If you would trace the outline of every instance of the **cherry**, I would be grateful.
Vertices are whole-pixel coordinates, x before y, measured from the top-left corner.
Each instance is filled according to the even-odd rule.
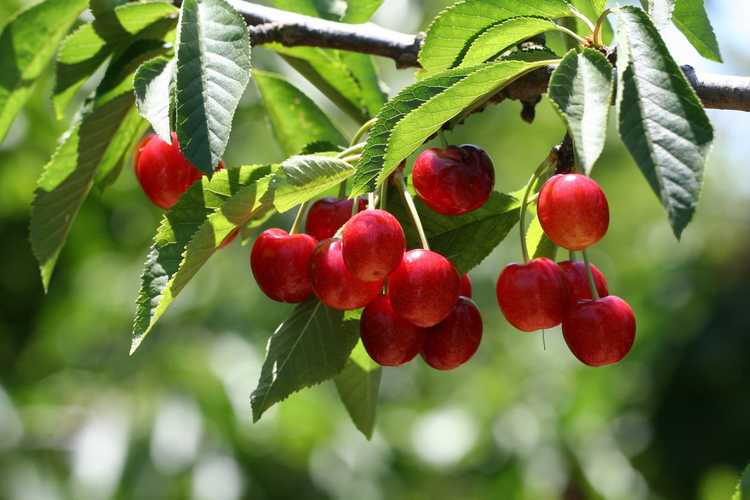
[[[461,280],[460,285],[459,295],[464,297],[471,298],[472,296],[472,282],[470,277],[468,273],[467,273],[462,276]]]
[[[354,276],[363,281],[382,281],[400,264],[405,250],[405,237],[403,229],[397,219],[385,210],[370,209],[358,213],[345,224],[342,236],[342,254],[348,269]]]
[[[606,234],[609,223],[609,209],[606,197],[599,185],[589,177],[579,174],[559,174],[552,177],[545,183],[540,192],[537,212],[543,230],[553,242],[559,246],[572,250],[582,250],[598,242]]]
[[[274,228],[266,230],[260,234],[254,243],[251,254],[251,268],[254,276],[261,290],[273,300],[284,302],[295,303],[304,301],[312,292],[312,286],[309,274],[309,265],[316,243],[311,236],[304,234],[289,234],[281,229]]]
[[[509,264],[501,273],[496,284],[496,294],[499,305],[506,319],[517,329],[527,332],[554,327],[561,323],[569,304],[569,292],[563,271],[556,263],[546,258],[536,258],[525,264]]]
[[[163,209],[169,209],[177,202],[180,197],[192,184],[201,179],[202,173],[186,159],[180,150],[176,134],[172,132],[172,144],[168,144],[154,134],[149,135],[140,142],[137,148],[134,159],[134,167],[136,176],[143,190],[153,203]],[[215,170],[225,168],[222,161]]]
[[[589,285],[588,278],[584,262],[580,261],[564,261],[557,264],[563,270],[569,289],[571,302],[574,303],[579,300],[592,300],[591,290]],[[603,274],[595,265],[591,264],[591,270],[599,296],[602,297],[609,296],[607,282]]]
[[[364,306],[373,301],[379,295],[383,285],[383,281],[364,282],[358,279],[347,269],[343,258],[341,240],[335,239],[328,239],[319,243],[313,253],[310,263],[310,271],[313,290],[316,295],[324,304],[335,309],[344,310],[356,309]]]
[[[432,367],[439,370],[451,370],[465,363],[474,355],[480,344],[483,328],[481,316],[478,308],[470,298],[460,297],[449,315],[441,322],[427,330],[427,335],[421,353],[424,360]]]
[[[412,178],[416,191],[425,203],[436,212],[446,215],[459,215],[479,208],[487,201],[494,187],[495,174],[493,163],[485,151],[475,145],[462,145],[457,147],[451,146],[444,150],[433,148],[423,151],[416,159],[412,173]]]
[[[399,315],[417,326],[428,327],[435,325],[447,317],[453,309],[459,296],[460,284],[460,277],[451,262],[440,254],[429,250],[415,249],[405,253],[400,264],[389,277],[388,291],[393,309]]]
[[[572,353],[582,362],[591,366],[602,366],[616,363],[623,359],[629,352],[635,339],[636,325],[634,314],[630,306],[623,300],[616,296],[608,296],[597,300],[582,300],[577,302],[563,322],[562,327],[564,338]]]
[[[306,233],[312,236],[319,241],[333,237],[337,231],[344,223],[350,219],[353,205],[353,200],[349,199],[340,199],[333,197],[326,197],[318,200],[311,206],[308,212],[306,223]],[[358,199],[358,211],[364,211],[367,207],[367,201],[363,198]]]
[[[426,329],[416,326],[396,315],[387,296],[380,296],[365,307],[361,319],[360,326],[361,338],[364,346],[371,358],[379,364],[386,366],[399,366],[413,359],[420,350],[424,342]]]

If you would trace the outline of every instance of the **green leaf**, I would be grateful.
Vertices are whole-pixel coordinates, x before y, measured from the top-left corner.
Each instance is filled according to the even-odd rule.
[[[110,148],[111,143],[118,141],[119,127],[134,105],[132,95],[125,94],[96,109],[85,111],[82,118],[76,122],[64,136],[54,155],[44,169],[35,192],[31,215],[30,238],[33,252],[39,264],[44,288],[48,289],[52,273],[58,257],[77,214],[92,186],[97,168],[115,160],[115,155]]]
[[[98,188],[103,189],[116,180],[122,167],[123,162],[129,151],[133,149],[134,143],[140,139],[148,126],[139,115],[135,107],[131,106],[127,113],[122,119],[116,133],[112,138],[108,145],[96,170],[94,182]]]
[[[360,340],[353,350],[343,369],[334,379],[339,396],[347,410],[354,424],[367,439],[371,438],[374,429],[379,391],[382,374],[382,368],[370,358]]]
[[[329,189],[334,187],[354,174],[354,168],[348,163],[337,158],[322,156],[294,156],[282,162],[282,171],[277,177],[274,204],[278,212],[285,212],[293,207],[316,197]]]
[[[676,0],[640,0],[643,7],[648,13],[651,16],[652,20],[657,28],[661,29],[671,21]]]
[[[673,22],[678,29],[685,35],[688,40],[702,56],[710,60],[718,62],[722,62],[722,58],[717,40],[712,26],[705,9],[704,0],[676,0],[672,17]]]
[[[331,309],[323,305],[313,297],[305,302],[296,306],[291,316],[278,327],[269,340],[267,350],[258,385],[251,397],[253,421],[258,421],[264,412],[274,404],[283,400],[293,393],[307,387],[313,386],[333,377],[343,369],[359,336],[359,322],[355,320],[343,320],[344,312]]]
[[[250,49],[248,31],[243,18],[225,0],[185,0],[182,4],[179,24],[176,81],[176,131],[183,153],[197,167],[209,176],[222,157],[230,135],[233,115],[250,78]]]
[[[558,248],[543,231],[541,224],[536,214],[527,229],[525,238],[529,255],[534,259],[543,257],[555,260]]]
[[[619,130],[622,138],[642,172],[666,209],[674,232],[678,238],[691,219],[698,202],[706,157],[714,138],[713,128],[698,98],[645,12],[635,7],[623,7],[617,11],[618,25],[618,90]]]
[[[494,25],[483,32],[470,44],[458,67],[474,66],[493,58],[518,43],[541,33],[552,30],[559,30],[560,26],[549,19],[533,17],[514,17]]]
[[[383,0],[347,0],[347,7],[346,12],[342,19],[343,22],[350,23],[362,23],[367,22],[383,3]]]
[[[604,55],[593,49],[585,49],[580,52],[573,50],[569,51],[552,74],[548,89],[549,96],[565,122],[573,139],[577,158],[588,175],[605,147],[607,120],[613,90],[613,75],[614,69]]]
[[[466,46],[485,30],[511,17],[524,16],[533,16],[553,19],[572,15],[572,9],[569,3],[564,0],[539,0],[532,2],[524,0],[462,0],[452,5],[440,13],[429,27],[419,55],[419,60],[423,69],[420,74],[422,78],[452,67],[460,61],[460,57]]]
[[[604,11],[606,6],[608,2],[608,0],[590,0],[594,9],[596,13],[600,15]]]
[[[10,126],[32,92],[36,81],[48,64],[58,47],[61,40],[87,5],[87,0],[47,0],[22,12],[5,26],[0,34],[0,141],[4,138]]]
[[[138,111],[150,124],[159,137],[171,145],[170,120],[170,91],[175,69],[175,60],[162,56],[150,60],[142,64],[135,73],[134,80],[134,87]]]
[[[487,99],[524,74],[537,68],[547,65],[550,61],[527,62],[511,60],[503,60],[475,67],[449,70],[409,86],[388,102],[377,116],[377,122],[372,128],[358,168],[353,180],[353,196],[371,191],[388,177],[402,160],[413,152],[445,123],[475,106],[483,104]]]
[[[738,483],[736,491],[733,496],[731,500],[750,500],[750,465],[745,468],[743,473],[739,483]]]
[[[279,75],[258,70],[254,70],[253,75],[271,122],[275,136],[287,155],[299,154],[307,145],[318,142],[325,142],[337,145],[345,145],[347,141],[328,117],[313,101],[283,77]]]

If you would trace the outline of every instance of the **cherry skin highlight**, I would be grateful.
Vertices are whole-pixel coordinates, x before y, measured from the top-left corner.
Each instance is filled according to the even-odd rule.
[[[403,318],[418,326],[425,327],[433,326],[447,317],[453,309],[459,296],[460,284],[460,277],[450,261],[438,253],[429,250],[415,249],[405,253],[401,262],[394,272],[390,275],[388,285],[388,292],[394,311]]]
[[[616,363],[623,359],[631,349],[634,342],[636,330],[636,322],[634,314],[630,306],[619,297],[611,295],[598,300],[583,300],[576,303],[562,324],[563,336],[572,353],[581,361],[590,366],[603,366]]]
[[[459,295],[464,297],[471,298],[472,296],[472,281],[468,273],[467,273],[462,276],[461,280],[460,285]]]
[[[154,204],[163,209],[169,209],[177,202],[180,197],[192,184],[201,179],[202,172],[186,159],[180,150],[176,134],[172,132],[172,144],[168,144],[154,134],[145,137],[138,145],[134,158],[134,168],[136,176],[144,192]],[[216,170],[223,169],[223,162],[221,162]]]
[[[341,240],[335,239],[330,239],[320,242],[316,247],[310,262],[310,272],[313,290],[316,295],[325,305],[338,310],[348,310],[360,308],[365,306],[377,298],[383,286],[383,281],[364,282],[358,279],[348,270],[343,259]]]
[[[338,230],[344,223],[350,219],[353,206],[353,200],[349,199],[340,199],[333,197],[326,197],[318,200],[310,207],[307,216],[305,232],[320,241],[333,237]],[[367,201],[361,197],[358,201],[358,211],[364,211],[367,207]]]
[[[538,258],[530,261],[526,264],[511,264],[505,267],[498,279],[496,287],[496,294],[499,305],[506,319],[516,328],[522,331],[529,332],[554,327],[560,324],[569,306],[569,292],[563,271],[556,263],[546,258]]]
[[[266,230],[260,234],[254,243],[251,253],[251,268],[256,281],[263,292],[272,299],[281,302],[296,303],[301,302],[308,298],[312,292],[312,286],[309,274],[309,263],[317,242],[307,234],[289,234],[281,229],[273,228]]]
[[[342,236],[342,254],[347,267],[354,276],[363,281],[382,281],[400,264],[405,250],[405,237],[403,229],[397,219],[387,211],[376,209],[368,209],[355,215],[345,224]]]
[[[421,353],[424,360],[432,367],[439,370],[452,370],[467,362],[477,351],[481,341],[483,328],[481,316],[479,310],[472,300],[465,297],[459,297],[454,309],[443,321],[428,329]]]
[[[538,202],[538,217],[544,231],[555,244],[570,250],[582,250],[598,242],[606,234],[609,223],[609,209],[606,196],[598,184],[589,177],[579,174],[559,174],[550,178],[541,189]]]
[[[491,160],[485,151],[475,145],[463,145],[459,146],[450,146],[446,149],[433,148],[423,151],[416,159],[412,173],[413,183],[420,198],[433,210],[444,215],[458,215],[475,210],[485,204],[494,188],[495,176],[494,167]]]
[[[592,300],[591,290],[589,284],[584,262],[580,261],[564,261],[557,264],[563,270],[568,286],[572,305],[579,300]],[[604,297],[609,295],[607,282],[605,276],[595,265],[591,264],[592,273],[599,297]]]
[[[365,307],[360,323],[360,332],[363,345],[372,359],[379,364],[385,366],[398,366],[406,363],[413,359],[421,349],[425,339],[426,329],[414,325],[395,314],[391,306],[389,298],[381,295]]]

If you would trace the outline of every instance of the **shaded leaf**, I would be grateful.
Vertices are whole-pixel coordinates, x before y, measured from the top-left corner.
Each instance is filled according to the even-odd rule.
[[[672,16],[672,20],[675,25],[686,37],[702,56],[710,60],[718,62],[722,62],[722,57],[716,36],[705,9],[704,0],[676,0]]]
[[[731,500],[750,500],[750,465],[745,468],[745,469],[741,477],[736,490]]]
[[[283,162],[281,171],[277,176],[275,187],[274,205],[279,212],[285,212],[293,207],[316,197],[350,177],[354,173],[354,169],[349,163],[333,157],[319,156],[293,156]]]
[[[371,438],[374,429],[379,391],[382,374],[382,368],[370,358],[360,340],[352,351],[343,369],[334,379],[339,396],[354,424],[367,439]]]
[[[140,115],[147,119],[158,136],[164,141],[171,145],[170,120],[170,91],[175,69],[175,60],[162,56],[150,60],[142,64],[135,73],[134,80],[134,87],[137,107]]]
[[[698,98],[645,12],[635,7],[623,7],[617,11],[618,23],[618,73],[620,82],[618,92],[619,130],[622,138],[642,172],[666,209],[674,232],[678,238],[691,219],[699,199],[706,156],[713,141],[713,128]]]

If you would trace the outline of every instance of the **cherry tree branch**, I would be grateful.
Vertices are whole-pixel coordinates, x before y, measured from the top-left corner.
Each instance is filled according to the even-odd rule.
[[[293,13],[241,0],[230,0],[231,4],[243,15],[251,28],[251,41],[253,45],[262,45],[270,43],[279,43],[286,46],[309,46],[338,49],[374,55],[392,59],[399,68],[420,66],[417,58],[422,42],[422,34],[412,35],[384,28],[373,23],[355,24],[341,23]],[[750,112],[750,77],[730,76],[696,72],[690,65],[681,67],[706,108],[742,111]],[[553,68],[544,68],[529,74],[513,83],[504,93],[507,97],[524,101],[533,101],[545,92]]]

